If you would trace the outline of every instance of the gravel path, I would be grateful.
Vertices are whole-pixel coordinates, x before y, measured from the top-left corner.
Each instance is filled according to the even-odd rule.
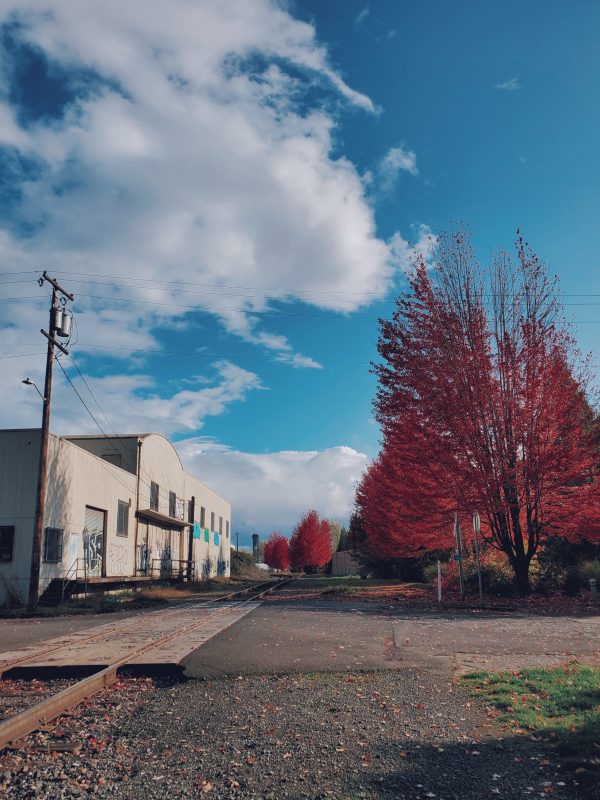
[[[76,679],[60,679],[49,681],[32,680],[32,681],[0,679],[0,722],[13,716],[40,702],[46,698],[61,691],[74,683]]]
[[[59,799],[76,797],[121,798],[125,800],[188,798],[313,798],[374,798],[464,800],[499,797],[507,800],[546,797],[574,800],[598,797],[589,786],[585,792],[574,775],[564,772],[539,743],[518,739],[499,739],[486,716],[471,703],[463,692],[439,676],[414,669],[351,674],[330,672],[300,675],[252,676],[171,684],[142,679],[124,681],[116,691],[108,691],[70,717],[60,719],[55,729],[30,736],[25,750],[0,755],[0,794],[9,798]],[[38,752],[52,742],[80,742],[80,752]]]

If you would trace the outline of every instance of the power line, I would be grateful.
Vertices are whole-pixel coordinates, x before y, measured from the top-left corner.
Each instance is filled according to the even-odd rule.
[[[161,307],[168,307],[200,312],[218,312],[231,311],[253,316],[277,318],[301,318],[340,322],[350,322],[361,321],[378,322],[379,316],[356,316],[351,311],[349,315],[330,316],[325,313],[315,314],[292,313],[278,310],[270,310],[266,311],[237,308],[226,306],[217,307],[200,305],[186,305],[139,299],[105,296],[82,293],[78,293],[78,297],[85,297],[98,300],[105,300],[111,302],[120,302]],[[38,300],[42,297],[29,295],[16,297],[0,297],[0,301]],[[580,303],[563,303],[563,307],[577,307],[600,306],[600,302],[584,302]],[[573,321],[564,321],[563,324],[593,324],[600,323],[600,320],[577,320]],[[396,301],[379,301],[381,305],[395,305]],[[593,297],[600,297],[600,295],[586,295]]]
[[[245,290],[252,290],[270,292],[284,292],[300,294],[308,293],[327,294],[336,294],[379,295],[379,292],[375,292],[344,290],[325,290],[321,289],[317,290],[276,287],[244,286],[219,283],[211,283],[180,281],[166,281],[157,279],[132,276],[98,275],[94,277],[105,279],[114,280],[119,280],[143,281],[149,283],[156,283],[166,285],[193,286],[199,286],[213,288],[227,288]],[[89,273],[75,272],[62,272],[59,274],[68,275],[83,275],[90,278]],[[131,288],[137,288],[129,284],[119,284]],[[74,280],[75,283],[84,282],[86,283],[95,281],[82,281]],[[154,288],[152,287],[139,287],[142,288]],[[161,287],[153,287],[158,290]],[[111,284],[99,284],[102,285],[113,285]]]
[[[115,448],[111,438],[106,433],[83,398],[60,361],[58,357],[54,357],[68,382],[85,409],[86,411],[100,431],[105,439],[113,448],[116,454],[120,456],[122,455]],[[122,485],[130,491],[132,489],[120,479],[118,475],[114,475],[105,465],[102,458],[100,456],[99,461],[102,467]],[[149,485],[142,481],[147,486]]]
[[[22,358],[41,355],[45,355],[45,352],[37,352],[35,353],[17,354],[0,356],[0,360],[7,359]],[[8,345],[11,346],[23,346],[21,345]]]
[[[116,447],[113,440],[115,437],[119,443],[124,442],[124,437],[118,434],[93,392],[72,356],[70,354],[69,357],[87,389],[107,423],[114,433],[114,437],[107,434],[97,420],[83,399],[68,375],[59,359],[56,359],[71,386],[107,442],[119,457],[125,456],[125,460],[128,461],[128,455],[123,448],[120,453]],[[151,484],[144,480],[140,474],[139,478],[141,483],[151,490]],[[159,494],[166,500],[170,499],[168,493],[161,493],[159,488]],[[184,504],[184,509],[187,504],[186,498],[178,498],[183,500]],[[134,469],[137,474],[137,462]],[[142,469],[140,464],[140,470]]]

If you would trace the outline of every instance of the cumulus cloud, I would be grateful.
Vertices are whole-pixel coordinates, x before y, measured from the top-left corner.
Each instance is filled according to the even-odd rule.
[[[515,91],[521,89],[520,79],[515,77],[503,82],[501,82],[495,85],[495,89],[499,90],[510,91]]]
[[[100,4],[87,0],[22,0],[0,4],[0,19],[14,47],[3,54],[1,67],[7,81],[18,79],[18,48],[36,53],[66,97],[52,115],[32,117],[33,111],[3,99],[0,105],[0,145],[24,166],[15,176],[15,197],[3,233],[8,250],[21,251],[22,264],[83,274],[69,277],[83,312],[100,313],[112,295],[146,302],[119,307],[135,322],[131,327],[155,330],[174,316],[190,314],[175,308],[178,298],[165,283],[160,292],[151,284],[130,282],[130,275],[155,280],[194,281],[213,286],[212,291],[193,290],[185,298],[192,307],[209,310],[227,331],[267,349],[287,353],[291,344],[282,336],[265,335],[252,312],[269,310],[271,302],[297,298],[307,288],[314,290],[310,303],[334,309],[327,292],[347,285],[357,307],[386,292],[393,274],[388,246],[376,236],[374,217],[353,164],[331,153],[336,120],[321,101],[302,102],[306,91],[319,84],[323,101],[333,92],[366,113],[374,111],[372,100],[349,86],[331,65],[312,25],[297,20],[271,0],[133,0],[125,4],[112,0]],[[91,285],[82,281],[98,272],[110,274],[127,287],[103,286],[104,300],[87,300]],[[232,294],[226,290],[232,283],[257,290]],[[289,363],[312,365],[310,358],[300,355]]]
[[[399,240],[383,241],[377,234],[373,210],[355,166],[335,149],[340,106],[372,114],[374,101],[346,82],[332,64],[312,25],[298,20],[275,0],[27,0],[0,0],[0,75],[6,88],[0,95],[0,152],[10,172],[10,192],[5,193],[0,231],[0,262],[15,271],[49,269],[75,293],[79,346],[74,351],[93,390],[119,430],[152,428],[170,434],[200,430],[207,416],[220,414],[262,386],[256,374],[228,366],[208,367],[201,383],[173,389],[148,376],[143,352],[161,348],[162,333],[198,326],[201,312],[212,315],[225,332],[259,347],[293,368],[318,369],[321,365],[282,334],[270,331],[262,314],[293,300],[338,312],[340,286],[347,292],[344,312],[351,312],[386,295],[399,265]],[[6,354],[39,353],[23,359],[4,360],[0,397],[3,426],[39,424],[39,397],[25,386],[15,401],[15,387],[28,373],[41,387],[44,359],[38,331],[47,318],[47,291],[37,288],[30,273],[31,288],[0,283],[0,299],[22,294],[33,299],[10,306],[0,324]],[[56,431],[91,431],[95,426],[82,409],[57,373],[53,426]],[[37,59],[37,99],[14,90],[31,59]],[[416,172],[415,155],[400,148],[389,159],[388,170]],[[95,358],[108,352],[110,368]]]
[[[409,272],[412,267],[415,256],[422,256],[428,264],[432,264],[435,246],[437,238],[429,226],[422,224],[416,228],[416,239],[412,243],[402,237],[399,233],[395,233],[390,240],[390,247],[394,257],[398,269],[404,272]]]
[[[240,531],[257,530],[266,534],[275,528],[289,534],[303,512],[313,507],[329,518],[347,519],[352,509],[356,485],[368,462],[366,455],[346,446],[333,447],[320,451],[282,451],[265,454],[242,452],[196,438],[190,438],[178,442],[176,446],[187,469],[195,473],[212,488],[230,500],[233,507],[234,527],[239,527]]]
[[[54,433],[98,433],[98,425],[107,435],[115,432],[113,425],[117,424],[119,433],[126,431],[137,432],[151,431],[171,435],[194,432],[202,429],[208,417],[223,415],[233,404],[245,401],[252,392],[265,389],[258,375],[226,361],[221,361],[207,368],[207,372],[181,382],[185,387],[165,396],[158,380],[142,373],[96,376],[84,375],[83,381],[68,358],[61,357],[61,363],[96,421],[78,400],[59,366],[54,366],[52,429]],[[21,359],[2,359],[4,380],[0,385],[0,400],[3,427],[33,427],[39,425],[41,400],[33,388],[19,384],[24,377],[30,377],[42,390],[45,359],[42,354]]]
[[[379,187],[382,192],[387,193],[393,189],[400,173],[404,171],[417,176],[418,171],[415,152],[406,148],[402,144],[395,147],[390,148],[386,154],[381,160],[378,166]]]

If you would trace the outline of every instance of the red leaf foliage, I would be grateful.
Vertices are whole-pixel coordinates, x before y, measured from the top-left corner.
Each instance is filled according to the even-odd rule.
[[[324,566],[331,559],[332,551],[330,528],[328,520],[320,520],[316,511],[312,510],[306,512],[294,530],[289,544],[291,565],[299,568],[316,567]]]
[[[537,550],[551,535],[600,541],[600,485],[598,467],[598,428],[586,399],[587,363],[581,360],[568,330],[562,323],[557,283],[547,277],[544,267],[519,237],[516,264],[505,254],[497,254],[489,270],[479,267],[464,233],[443,236],[436,250],[435,282],[423,259],[417,258],[410,280],[411,291],[399,299],[392,320],[382,321],[378,349],[383,362],[375,367],[379,386],[374,408],[384,436],[381,453],[364,475],[357,492],[357,506],[370,546],[388,557],[409,556],[453,545],[453,515],[460,514],[463,530],[469,529],[472,511],[480,511],[483,538],[509,558],[520,588],[527,592],[529,563]]]
[[[290,562],[289,553],[289,540],[280,533],[276,531],[271,534],[264,547],[264,561],[271,569],[287,570]]]

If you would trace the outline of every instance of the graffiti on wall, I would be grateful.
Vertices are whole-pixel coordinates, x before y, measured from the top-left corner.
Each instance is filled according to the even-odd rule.
[[[126,574],[127,560],[127,551],[126,547],[120,544],[111,542],[109,545],[108,562],[109,570],[111,574],[121,576]]]
[[[149,560],[152,550],[148,548],[148,545],[144,543],[138,546],[138,570],[140,573],[147,574],[148,570]]]
[[[170,577],[172,570],[172,561],[171,550],[170,546],[164,546],[160,557],[161,561],[160,568],[161,573],[161,577]]]
[[[100,576],[102,572],[103,548],[103,530],[89,532],[86,528],[83,533],[83,544],[85,567],[88,575],[93,576]]]

